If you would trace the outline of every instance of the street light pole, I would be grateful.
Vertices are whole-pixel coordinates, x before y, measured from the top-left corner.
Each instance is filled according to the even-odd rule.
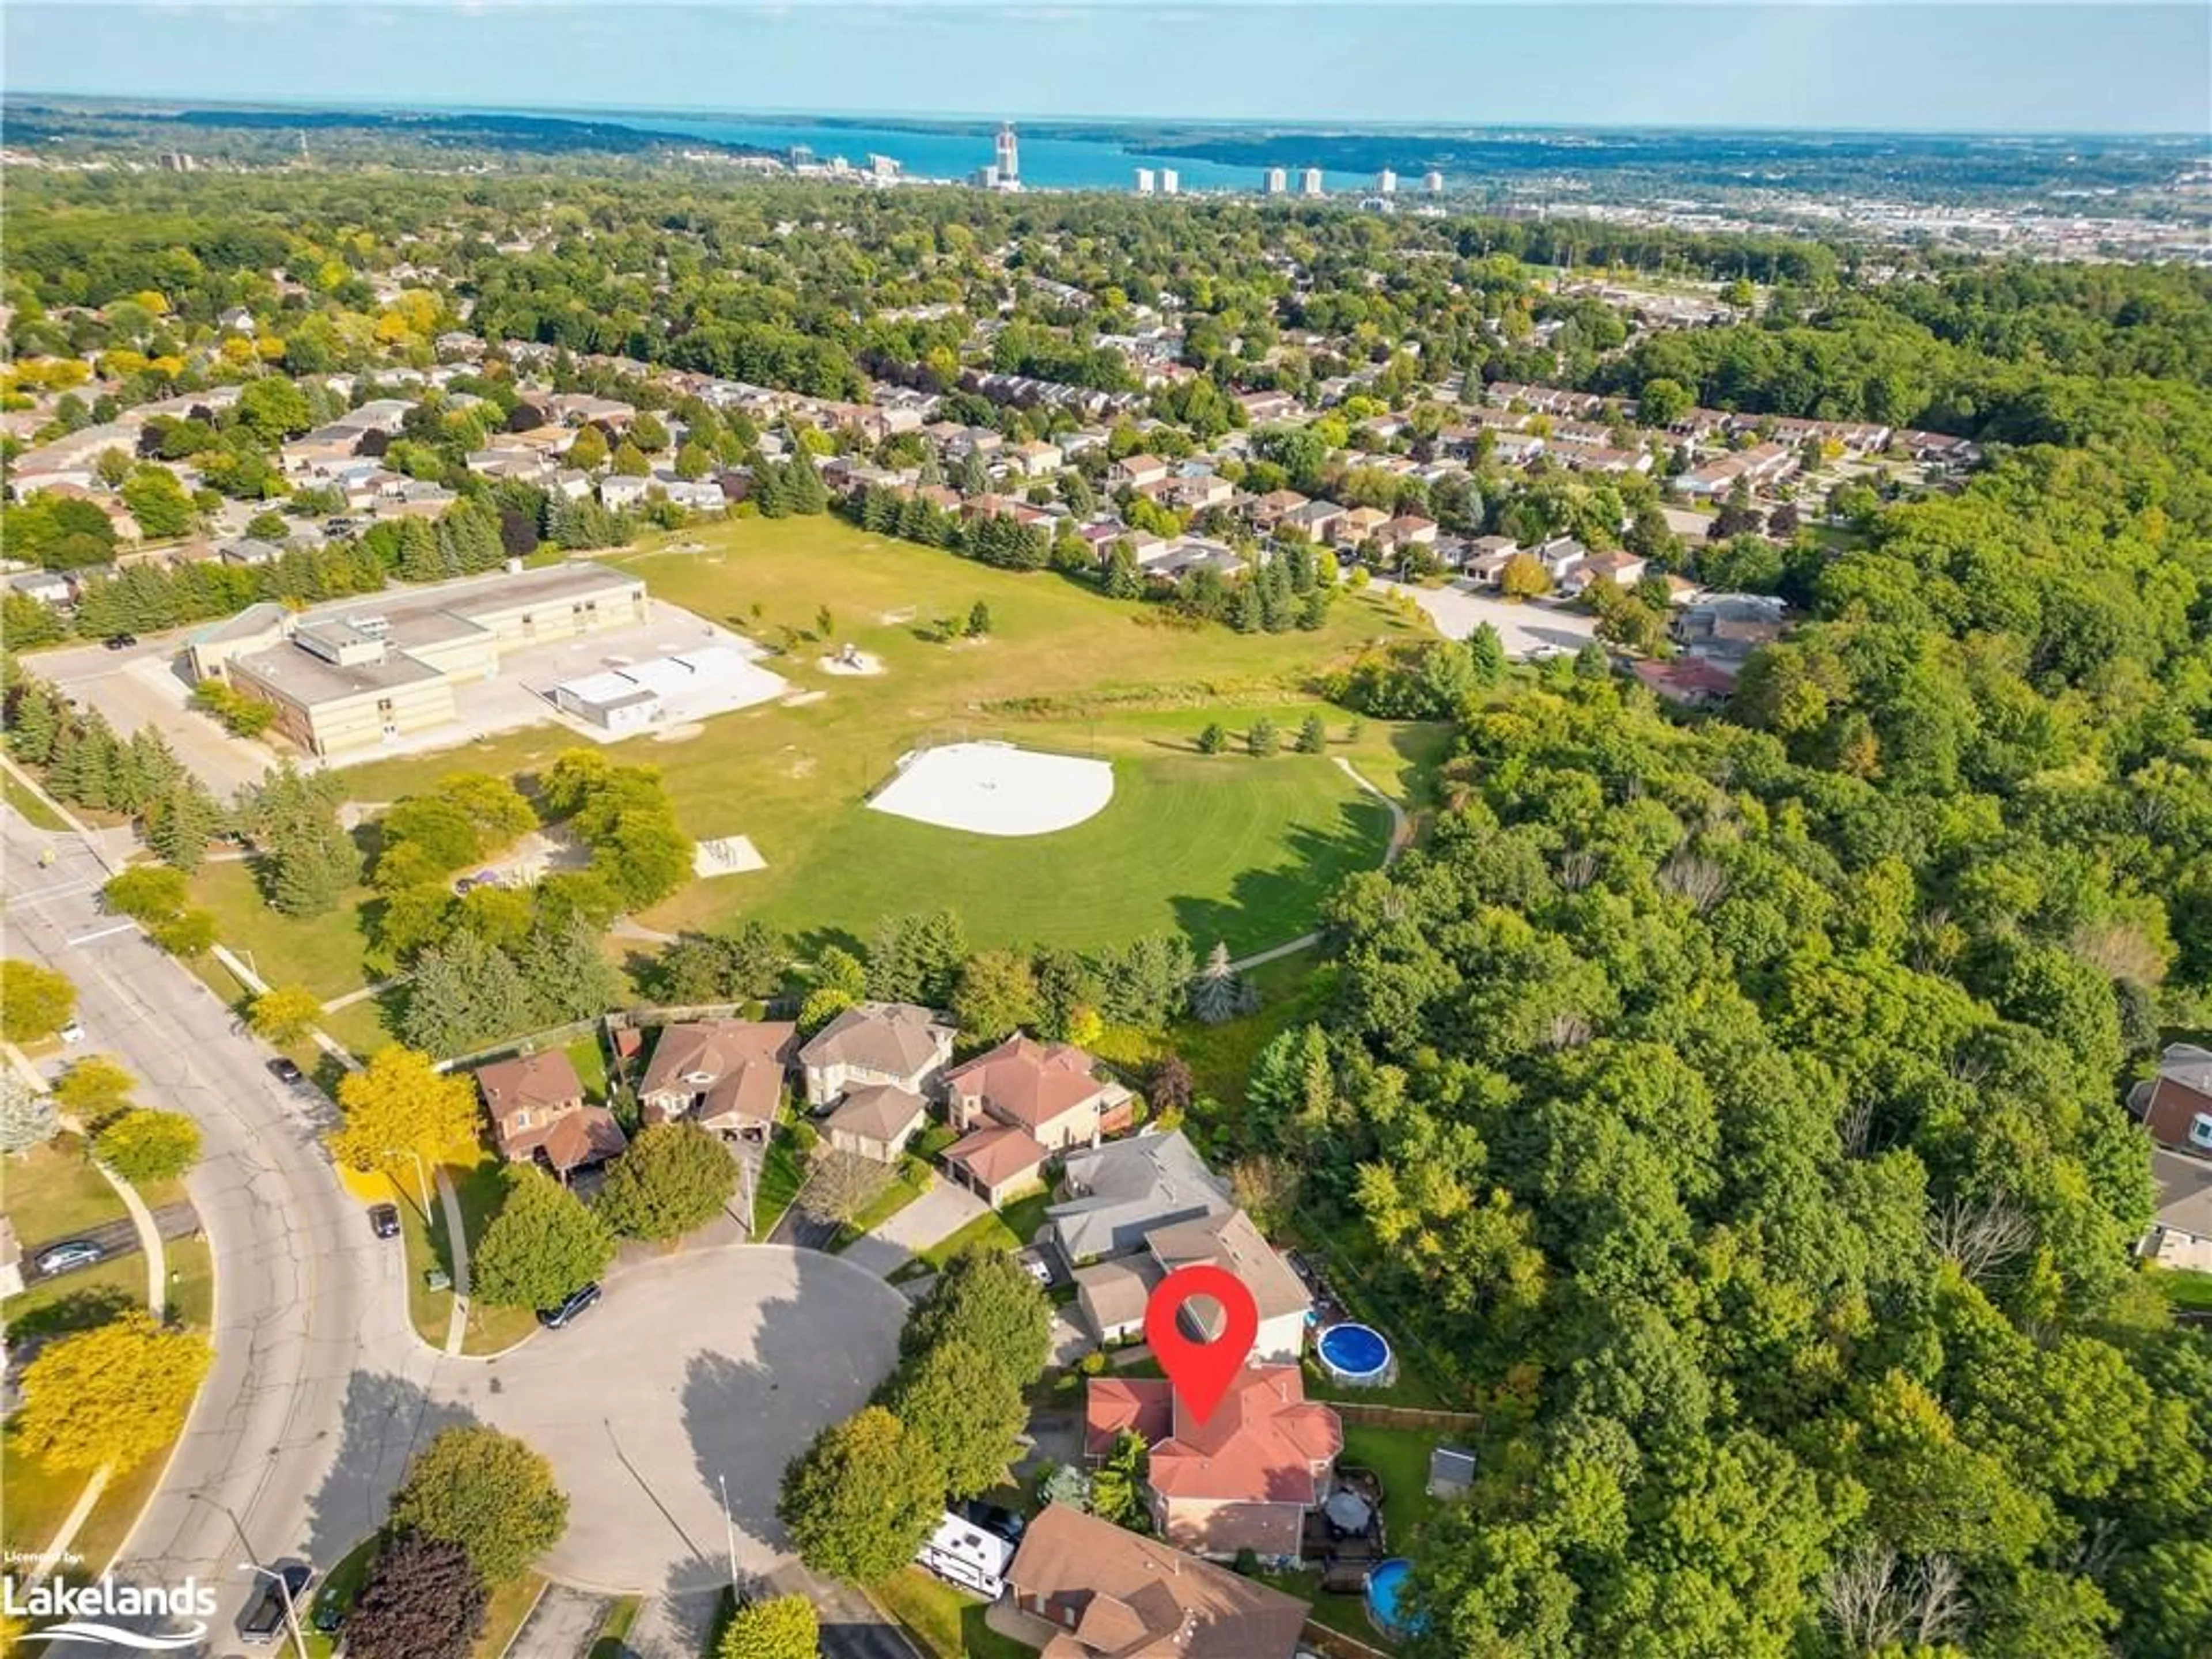
[[[294,1595],[289,1583],[281,1572],[262,1566],[252,1560],[240,1564],[240,1567],[275,1581],[280,1591],[287,1622],[298,1659],[309,1659]]]
[[[297,1659],[309,1659],[291,1588],[283,1574],[262,1566],[247,1537],[240,1518],[231,1506],[197,1491],[187,1494],[188,1498],[217,1509],[228,1519],[248,1559],[240,1564],[240,1569],[275,1579],[282,1594],[288,1626],[293,1638]]]
[[[410,1149],[385,1148],[381,1154],[386,1157],[406,1156],[413,1161],[417,1174],[422,1214],[426,1224],[429,1222],[430,1210],[429,1187],[423,1161],[418,1152]]]
[[[726,1477],[718,1472],[718,1485],[720,1488],[726,1526],[726,1540],[732,1596],[738,1592],[739,1576],[735,1542],[734,1525],[728,1498]]]

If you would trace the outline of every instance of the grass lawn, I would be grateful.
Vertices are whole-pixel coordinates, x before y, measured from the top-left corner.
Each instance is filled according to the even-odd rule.
[[[636,1597],[624,1597],[617,1601],[611,1608],[586,1659],[625,1659],[628,1653],[625,1639],[638,1614],[641,1604]]]
[[[605,1055],[598,1035],[594,1033],[571,1041],[563,1049],[574,1068],[589,1099],[597,1103],[605,1104],[608,1096],[608,1073]]]
[[[496,1158],[489,1157],[473,1166],[447,1165],[445,1172],[454,1185],[468,1238],[472,1246],[481,1239],[503,1204],[508,1188],[506,1165]],[[520,1341],[535,1328],[535,1315],[532,1310],[487,1306],[471,1300],[464,1337],[464,1352],[474,1354],[496,1353]],[[441,1253],[446,1249],[442,1205],[432,1231]],[[442,1346],[442,1328],[436,1341]]]
[[[1366,1617],[1364,1595],[1321,1593],[1319,1588],[1322,1574],[1316,1568],[1291,1572],[1263,1574],[1260,1581],[1311,1604],[1311,1616],[1320,1623],[1370,1645],[1395,1651],[1395,1644],[1380,1633]]]
[[[500,1659],[546,1588],[544,1578],[533,1572],[526,1572],[517,1578],[493,1588],[486,1611],[484,1628],[472,1649],[473,1659]]]
[[[12,774],[0,773],[0,799],[34,827],[52,832],[66,831],[67,824],[39,793],[22,784]]]
[[[1051,1201],[1051,1194],[1042,1189],[1008,1203],[1003,1208],[977,1218],[919,1254],[918,1259],[939,1272],[957,1255],[971,1245],[1010,1251],[1025,1247],[1043,1224],[1045,1209]]]
[[[752,1239],[757,1243],[767,1237],[793,1200],[805,1179],[805,1161],[793,1144],[789,1126],[780,1120],[766,1147],[754,1199]]]
[[[1421,629],[1371,599],[1346,593],[1321,632],[1260,635],[1158,626],[1159,613],[1049,574],[1018,575],[862,532],[832,520],[746,520],[684,532],[708,554],[642,553],[619,560],[665,598],[772,642],[832,606],[831,644],[850,641],[883,659],[886,672],[870,678],[824,676],[816,665],[823,641],[800,641],[772,665],[817,701],[763,706],[715,719],[682,740],[641,738],[617,746],[618,758],[662,769],[686,830],[699,836],[748,834],[768,860],[765,871],[691,885],[643,920],[666,931],[756,915],[784,927],[866,934],[880,915],[954,896],[975,945],[1040,939],[1090,947],[1168,927],[1242,951],[1277,944],[1309,927],[1316,901],[1339,874],[1380,855],[1387,815],[1322,757],[1198,757],[1193,739],[1212,719],[1239,732],[1260,711],[1291,732],[1307,711],[1322,709],[1340,752],[1387,789],[1400,789],[1434,740],[1371,720],[1350,741],[1348,716],[1311,701],[1315,672],[1368,641]],[[969,836],[864,811],[861,802],[915,742],[966,734],[1102,755],[1116,764],[1115,799],[1089,823],[1045,837]],[[343,773],[356,799],[390,801],[459,766],[529,775],[574,744],[569,733],[541,728],[432,756],[375,763]],[[917,637],[932,616],[965,611],[979,598],[989,604],[995,631],[988,641],[939,646]]]
[[[27,1257],[43,1248],[127,1214],[114,1190],[86,1158],[82,1138],[64,1133],[22,1156],[8,1158],[3,1169],[6,1208]]]
[[[1345,1447],[1340,1462],[1373,1469],[1383,1481],[1385,1522],[1393,1553],[1409,1553],[1436,1505],[1426,1489],[1430,1454],[1447,1439],[1432,1431],[1398,1429],[1348,1423],[1345,1425]]]
[[[984,1601],[911,1566],[869,1589],[870,1595],[895,1619],[925,1654],[934,1659],[1031,1659],[1036,1651],[989,1628],[984,1620]]]
[[[831,1247],[834,1251],[841,1251],[922,1196],[930,1184],[927,1167],[902,1159],[880,1191],[849,1220],[842,1224]]]
[[[145,1264],[136,1254],[114,1259],[9,1300],[3,1312],[11,1340],[86,1329],[144,1304]],[[12,1431],[0,1437],[0,1547],[17,1552],[46,1548],[82,1492],[87,1478],[81,1472],[52,1472],[20,1451]],[[71,1548],[97,1571],[119,1550],[135,1520],[159,1483],[168,1454],[159,1452],[137,1467],[110,1479]],[[202,1240],[178,1240],[167,1244],[170,1311],[188,1326],[204,1330],[211,1320],[213,1291],[212,1254]]]
[[[426,1276],[433,1267],[445,1272],[450,1280],[451,1261],[446,1248],[442,1218],[434,1189],[430,1215],[427,1219],[421,1207],[421,1200],[410,1183],[404,1188],[394,1182],[391,1196],[400,1214],[406,1261],[410,1316],[419,1337],[436,1349],[444,1348],[453,1299],[451,1289],[431,1289]]]
[[[331,1659],[336,1645],[333,1638],[317,1633],[313,1627],[313,1614],[326,1606],[349,1609],[378,1554],[380,1540],[374,1534],[353,1548],[336,1564],[325,1570],[308,1606],[305,1632],[310,1659]]]
[[[358,907],[371,896],[365,888],[352,889],[328,910],[304,919],[283,916],[266,905],[255,883],[249,863],[240,862],[209,863],[192,878],[193,900],[217,916],[217,938],[272,985],[301,984],[326,1001],[369,983],[364,956],[368,942],[362,928]]]
[[[2181,1269],[2154,1267],[2150,1271],[2156,1285],[2174,1308],[2197,1312],[2212,1313],[2212,1273]]]
[[[1230,1115],[1231,1121],[1223,1125],[1230,1147],[1213,1147],[1216,1152],[1232,1149],[1238,1139],[1233,1120],[1243,1109],[1245,1084],[1260,1051],[1280,1032],[1319,1018],[1333,994],[1335,969],[1321,962],[1316,950],[1307,950],[1259,965],[1247,977],[1261,999],[1256,1012],[1212,1027],[1187,1019],[1175,1027],[1166,1045],[1190,1065],[1197,1095],[1214,1100]],[[1201,1121],[1193,1126],[1202,1140],[1214,1126]]]

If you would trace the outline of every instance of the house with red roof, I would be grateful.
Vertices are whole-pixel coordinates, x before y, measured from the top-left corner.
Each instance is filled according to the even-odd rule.
[[[1097,1145],[1109,1116],[1133,1099],[1126,1087],[1099,1075],[1097,1061],[1073,1043],[1043,1043],[1019,1033],[945,1074],[943,1080],[948,1123],[963,1136],[944,1153],[948,1169],[994,1206],[1041,1178],[1045,1162],[1056,1152]]]
[[[1249,1547],[1267,1562],[1296,1564],[1301,1557],[1306,1516],[1328,1497],[1332,1468],[1345,1443],[1341,1420],[1334,1408],[1306,1399],[1297,1364],[1250,1366],[1241,1371],[1211,1416],[1200,1422],[1166,1381],[1108,1376],[1091,1380],[1086,1402],[1086,1452],[1094,1461],[1106,1456],[1122,1431],[1136,1432],[1149,1445],[1148,1488],[1155,1528],[1168,1542],[1197,1554],[1228,1560]]]

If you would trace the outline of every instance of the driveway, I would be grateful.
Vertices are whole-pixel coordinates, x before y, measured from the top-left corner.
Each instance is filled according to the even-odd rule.
[[[1378,579],[1372,586],[1380,591],[1409,595],[1448,639],[1465,640],[1486,621],[1498,631],[1509,659],[1525,660],[1540,653],[1574,653],[1594,636],[1596,617],[1553,600],[1510,601],[1459,583],[1436,588]]]
[[[507,1650],[502,1659],[586,1659],[612,1605],[611,1599],[556,1584],[548,1587]]]
[[[441,1366],[433,1389],[438,1404],[520,1436],[549,1455],[573,1504],[568,1532],[540,1565],[556,1580],[606,1593],[662,1595],[708,1572],[724,1583],[732,1548],[743,1572],[764,1575],[789,1560],[774,1508],[785,1466],[823,1427],[858,1410],[891,1368],[908,1304],[893,1288],[834,1256],[775,1246],[738,1245],[666,1257],[611,1276],[603,1302],[568,1329],[539,1334],[495,1360]]]
[[[887,1276],[916,1255],[989,1212],[983,1200],[959,1183],[934,1177],[931,1188],[843,1251],[844,1259],[880,1276]]]

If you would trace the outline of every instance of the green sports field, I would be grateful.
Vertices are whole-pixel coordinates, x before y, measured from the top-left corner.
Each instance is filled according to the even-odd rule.
[[[1343,872],[1376,862],[1388,839],[1388,812],[1334,762],[1341,757],[1390,795],[1409,803],[1442,744],[1437,732],[1368,721],[1353,738],[1351,717],[1315,698],[1316,674],[1368,641],[1419,630],[1422,624],[1376,598],[1343,594],[1322,632],[1269,635],[1164,626],[1158,611],[1049,574],[1016,574],[814,519],[736,521],[666,538],[703,551],[646,550],[614,560],[645,577],[653,592],[780,649],[767,665],[792,682],[793,696],[673,732],[629,739],[608,750],[618,760],[659,766],[690,834],[750,836],[768,868],[693,884],[639,921],[668,933],[757,915],[803,936],[865,935],[883,914],[951,904],[976,944],[1036,940],[1090,947],[1164,928],[1187,932],[1201,951],[1218,938],[1239,954],[1277,944],[1310,927],[1319,897]],[[1022,840],[975,836],[869,811],[864,802],[912,747],[985,738],[1112,760],[1116,793],[1104,811],[1071,830]],[[578,738],[553,726],[443,752],[345,770],[355,799],[388,802],[460,767],[530,777]],[[1237,738],[1261,714],[1282,728],[1285,753],[1198,755],[1197,732],[1218,720]],[[966,617],[979,599],[991,616],[988,638],[929,639],[934,619]],[[825,673],[819,659],[848,642],[881,663],[870,677]],[[1299,720],[1322,713],[1331,739],[1324,757],[1286,752]],[[320,967],[343,954],[336,923]]]

